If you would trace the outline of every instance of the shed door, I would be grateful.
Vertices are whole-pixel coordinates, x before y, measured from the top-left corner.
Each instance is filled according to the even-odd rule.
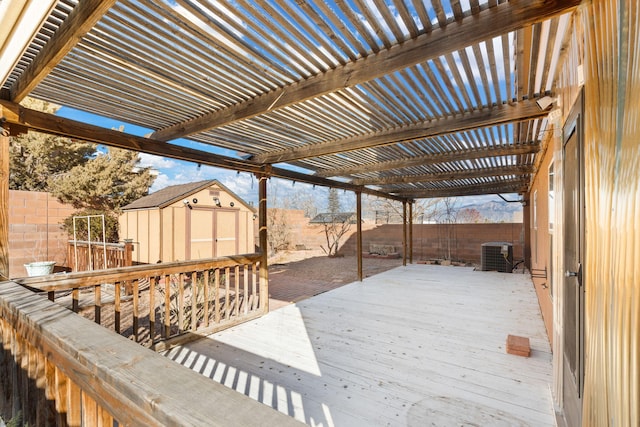
[[[209,209],[191,209],[187,214],[190,219],[187,225],[189,232],[187,246],[187,259],[190,260],[209,258],[213,257],[214,243],[214,234],[213,223],[214,211]]]
[[[239,249],[238,245],[239,243],[238,234],[239,236],[238,211],[232,211],[216,210],[215,221],[215,257],[233,255],[238,253]]]

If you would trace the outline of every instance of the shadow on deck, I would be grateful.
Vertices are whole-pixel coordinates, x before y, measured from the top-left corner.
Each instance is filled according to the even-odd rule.
[[[397,268],[274,311],[263,317],[167,352],[168,357],[204,375],[310,425],[337,426],[372,425],[509,425],[553,426],[554,422],[550,386],[552,379],[551,354],[530,276],[476,271],[470,268],[412,265]],[[508,334],[525,336],[531,339],[532,357],[526,358],[506,354],[505,343]]]

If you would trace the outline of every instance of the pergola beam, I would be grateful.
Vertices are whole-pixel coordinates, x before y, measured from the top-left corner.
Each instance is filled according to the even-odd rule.
[[[456,133],[489,126],[496,126],[509,123],[540,118],[548,115],[548,111],[543,111],[537,106],[535,101],[528,100],[512,104],[505,104],[495,107],[430,121],[420,122],[405,126],[388,129],[370,134],[328,142],[293,148],[272,153],[264,153],[256,155],[252,158],[255,162],[272,164],[274,163],[289,162],[302,159],[384,146],[404,142]]]
[[[324,177],[337,176],[347,176],[374,171],[382,171],[451,162],[477,159],[482,158],[490,158],[515,155],[524,155],[537,153],[540,149],[540,145],[538,142],[524,145],[507,145],[462,151],[449,152],[441,154],[420,156],[399,160],[357,165],[352,167],[346,167],[320,171],[316,172],[316,176]]]
[[[382,51],[335,68],[309,78],[269,92],[248,101],[239,103],[224,109],[204,113],[198,117],[171,125],[154,133],[152,138],[165,141],[212,129],[263,114],[274,108],[281,108],[372,80],[388,74],[467,47],[476,44],[572,10],[580,4],[582,0],[512,0],[492,7],[488,7],[476,14],[421,34],[417,37]]]
[[[33,90],[64,58],[86,33],[90,31],[106,12],[115,4],[116,0],[84,0],[79,2],[35,59],[23,73],[15,84],[10,90],[10,99],[15,102],[19,102]]]
[[[488,194],[513,193],[522,193],[526,191],[528,181],[524,180],[512,180],[502,182],[483,184],[468,186],[450,187],[435,189],[427,189],[421,190],[417,189],[413,191],[406,191],[395,193],[399,196],[411,194],[411,197],[417,198],[426,198],[449,197]]]
[[[504,166],[506,167],[474,169],[459,171],[453,171],[439,172],[416,175],[411,175],[393,176],[367,179],[365,178],[352,180],[352,184],[357,185],[382,185],[423,182],[432,182],[489,177],[493,177],[515,175],[526,175],[533,172],[533,166]]]
[[[274,167],[259,164],[164,142],[137,136],[76,121],[23,107],[10,101],[0,100],[0,121],[5,122],[10,125],[20,125],[36,131],[79,139],[109,146],[186,161],[227,169],[287,179],[310,184],[336,188],[351,191],[357,191],[374,196],[403,202],[406,198],[391,195],[361,186]]]

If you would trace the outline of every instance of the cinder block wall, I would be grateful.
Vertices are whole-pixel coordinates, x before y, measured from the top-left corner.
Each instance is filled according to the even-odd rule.
[[[503,241],[513,243],[514,259],[518,260],[523,258],[523,223],[476,223],[444,225],[440,224],[421,224],[413,225],[413,257],[415,261],[446,257],[449,252],[448,245],[450,245],[451,259],[476,263],[480,263],[481,253],[481,245],[486,242]],[[289,225],[291,248],[302,247],[313,249],[318,249],[322,246],[327,246],[322,225],[309,224],[309,218],[304,217],[304,212],[300,210],[286,210],[279,214],[286,215],[286,221]],[[402,253],[402,224],[377,225],[365,222],[362,227],[363,231],[363,250],[367,252],[370,244],[393,245],[400,254]],[[355,255],[356,246],[355,223],[342,240],[340,253],[347,255]]]
[[[413,261],[444,258],[449,258],[453,260],[475,263],[480,263],[481,255],[481,244],[488,242],[508,242],[513,244],[514,260],[523,259],[523,223],[475,223],[473,224],[425,224],[413,225]],[[402,242],[403,228],[401,224],[387,224],[377,226],[369,230],[363,230],[363,250],[368,252],[369,244],[376,244],[393,245],[398,253],[402,254]],[[355,254],[356,241],[354,233],[342,246],[341,252],[345,254]]]
[[[48,193],[10,190],[9,195],[9,273],[10,277],[23,277],[27,275],[24,264],[35,261],[56,261],[56,268],[67,266],[67,246],[68,238],[66,232],[62,232],[61,225],[64,219],[76,210],[71,206],[60,203]]]

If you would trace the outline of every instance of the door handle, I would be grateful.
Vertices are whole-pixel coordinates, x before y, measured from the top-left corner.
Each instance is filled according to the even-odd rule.
[[[582,265],[580,262],[578,265],[578,271],[573,272],[575,271],[566,270],[565,273],[565,277],[569,278],[570,277],[576,277],[578,281],[578,284],[581,288],[582,284]]]

